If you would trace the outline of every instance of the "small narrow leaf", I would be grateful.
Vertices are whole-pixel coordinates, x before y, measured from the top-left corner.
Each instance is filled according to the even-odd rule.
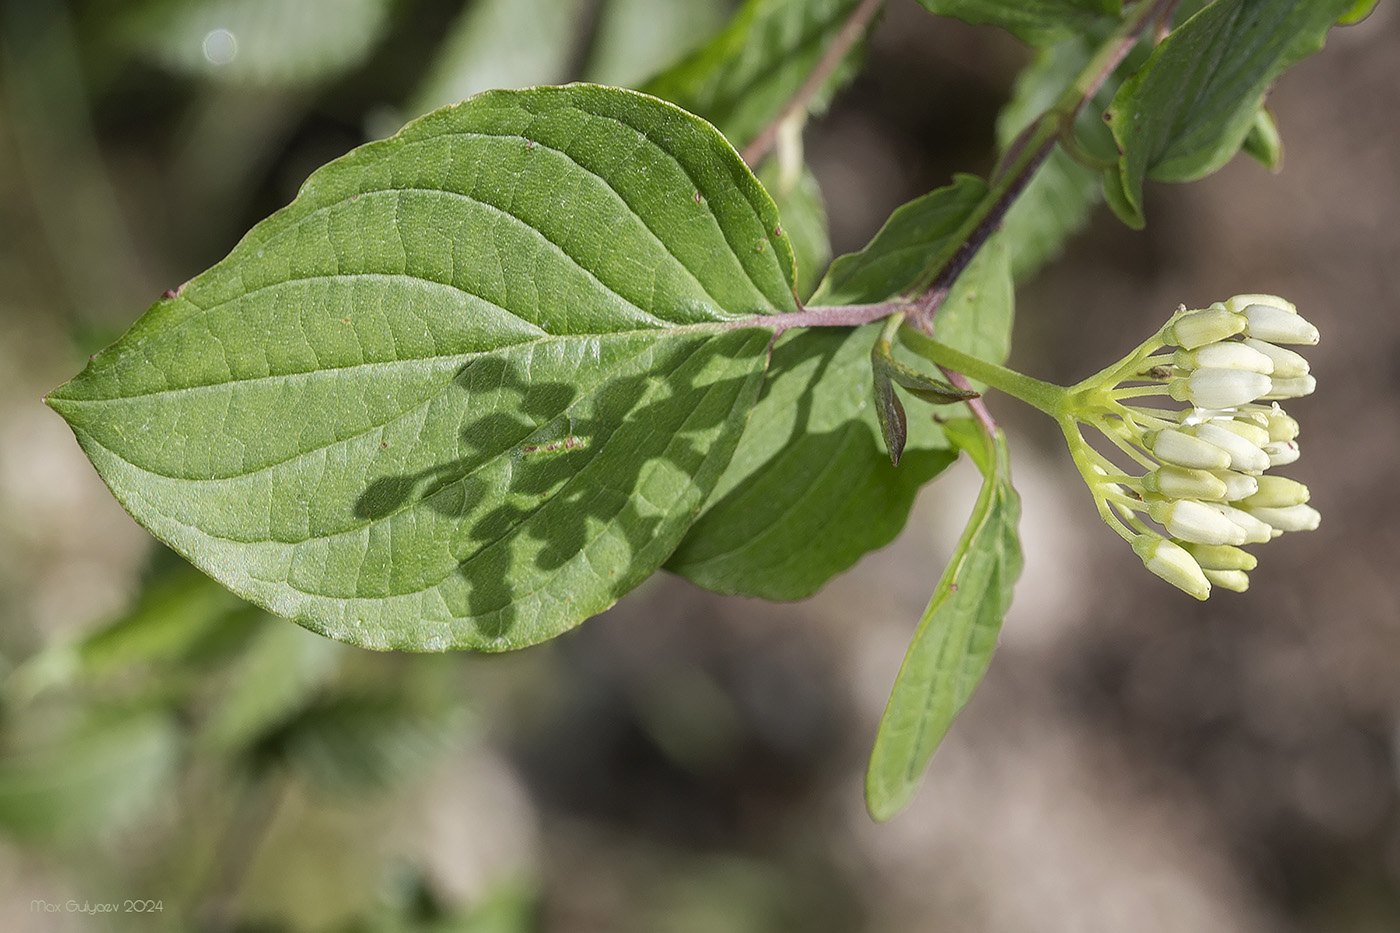
[[[937,189],[903,205],[894,212],[867,246],[859,252],[837,258],[813,296],[812,303],[822,305],[872,303],[917,291],[927,284],[955,246],[954,237],[987,192],[986,182],[974,176],[958,175],[952,185]]]
[[[866,776],[866,804],[876,820],[888,820],[911,799],[931,758],[957,713],[967,703],[989,664],[1022,562],[1016,528],[1019,517],[1019,499],[1011,485],[1005,439],[999,433],[994,444],[964,421],[948,425],[949,438],[971,454],[984,474],[982,489],[962,537],[917,627],[879,727]]]
[[[1272,114],[1265,108],[1261,108],[1257,113],[1253,124],[1243,143],[1243,150],[1271,171],[1278,171],[1282,168],[1283,152],[1281,136]]]
[[[668,563],[667,568],[713,591],[783,600],[807,598],[866,553],[889,543],[903,528],[917,490],[954,460],[941,431],[927,415],[909,419],[907,444],[899,468],[893,468],[883,443],[872,392],[870,350],[882,327],[874,324],[852,330],[821,328],[785,333],[774,348],[770,377],[736,453],[704,511]]]
[[[370,144],[315,172],[292,204],[253,229],[228,258],[151,308],[126,336],[50,397],[122,504],[153,533],[237,594],[330,637],[373,648],[506,650],[547,639],[604,609],[654,571],[674,549],[729,462],[761,386],[773,331],[759,326],[767,314],[795,310],[792,253],[772,202],[729,144],[710,125],[656,98],[617,89],[577,85],[483,94],[414,122],[392,139]]]
[[[931,13],[953,17],[975,24],[991,24],[1006,29],[1032,45],[1044,45],[1080,34],[1116,17],[1121,11],[1121,0],[918,0]]]
[[[1239,150],[1251,130],[1270,84],[1290,65],[1322,48],[1328,29],[1354,6],[1354,0],[1317,0],[1303,4],[1294,0],[1215,0],[1176,29],[1158,46],[1144,66],[1122,85],[1106,115],[1122,153],[1119,169],[1121,190],[1105,182],[1105,194],[1126,222],[1142,217],[1142,190],[1145,179],[1179,182],[1194,180],[1218,170]]]

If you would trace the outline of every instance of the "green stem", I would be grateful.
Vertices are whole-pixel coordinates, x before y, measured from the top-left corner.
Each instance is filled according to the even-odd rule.
[[[1059,420],[1069,412],[1069,394],[1065,388],[1033,378],[999,365],[971,356],[927,336],[918,330],[906,325],[901,332],[902,341],[909,349],[935,364],[957,372],[1019,399]]]

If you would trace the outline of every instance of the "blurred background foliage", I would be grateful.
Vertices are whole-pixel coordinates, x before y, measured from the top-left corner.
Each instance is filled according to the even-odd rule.
[[[717,597],[660,576],[603,617],[547,645],[506,657],[376,655],[324,640],[242,603],[151,542],[109,497],[59,419],[38,402],[162,293],[218,260],[252,224],[288,201],[314,167],[431,109],[483,89],[582,79],[639,86],[726,26],[735,4],[721,0],[0,0],[0,929],[26,930],[391,931],[1109,931],[1400,930],[1400,667],[1400,502],[1392,465],[1400,461],[1399,173],[1400,19],[1389,4],[1286,77],[1273,99],[1288,155],[1280,177],[1240,161],[1200,185],[1153,191],[1148,231],[1128,236],[1102,211],[1064,257],[1023,288],[1014,362],[1039,375],[1069,383],[1136,343],[1174,307],[1259,289],[1289,295],[1323,328],[1318,395],[1299,406],[1310,454],[1299,465],[1325,516],[1322,531],[1273,545],[1249,596],[1189,605],[1136,568],[1098,524],[1050,427],[994,402],[1010,423],[1026,511],[1027,570],[989,678],[947,741],[914,808],[885,828],[867,823],[858,792],[865,754],[907,636],[970,502],[972,476],[956,473],[927,491],[904,538],[804,604],[781,606]],[[1007,34],[930,17],[911,1],[892,0],[865,53],[865,69],[806,135],[807,170],[768,164],[764,178],[805,218],[809,258],[860,247],[895,206],[965,171],[988,171],[1001,107],[1029,53]],[[160,901],[160,913],[90,916],[67,905]]]

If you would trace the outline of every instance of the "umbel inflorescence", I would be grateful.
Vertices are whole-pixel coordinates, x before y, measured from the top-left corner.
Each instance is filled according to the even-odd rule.
[[[1105,522],[1128,541],[1149,570],[1198,599],[1208,598],[1213,585],[1243,592],[1257,559],[1240,546],[1264,543],[1285,532],[1315,529],[1320,519],[1304,484],[1269,472],[1299,459],[1298,424],[1278,402],[1312,393],[1316,383],[1303,356],[1283,345],[1316,345],[1319,333],[1291,303],[1272,295],[1244,294],[1199,310],[1178,309],[1165,326],[1121,361],[1068,390],[1060,420],[1072,454]],[[1117,463],[1087,443],[1080,429],[1084,424],[1096,429],[1123,454]],[[1124,470],[1121,461],[1130,461],[1136,468]]]

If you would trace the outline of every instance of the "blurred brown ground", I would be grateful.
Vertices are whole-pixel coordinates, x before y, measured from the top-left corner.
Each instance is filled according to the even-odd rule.
[[[988,401],[1012,435],[1015,476],[1024,500],[1025,572],[991,672],[937,755],[916,803],[886,826],[871,825],[860,802],[863,761],[902,651],[966,511],[976,481],[963,466],[926,491],[903,537],[804,604],[778,606],[712,596],[671,578],[656,578],[609,614],[493,673],[549,679],[550,698],[494,730],[488,763],[449,764],[440,777],[457,801],[493,786],[511,806],[454,810],[461,839],[439,847],[449,877],[505,846],[542,880],[545,927],[562,931],[731,929],[707,899],[715,890],[752,902],[753,929],[909,931],[1355,931],[1400,931],[1400,484],[1400,223],[1400,15],[1385,1],[1367,23],[1334,32],[1325,51],[1288,72],[1270,99],[1287,152],[1278,176],[1241,157],[1202,183],[1150,187],[1145,233],[1129,233],[1102,209],[1088,231],[1020,293],[1013,365],[1043,378],[1070,383],[1127,351],[1174,309],[1256,290],[1287,295],[1323,332],[1310,358],[1320,391],[1289,406],[1302,425],[1303,458],[1287,472],[1310,485],[1323,527],[1264,547],[1250,592],[1196,603],[1153,578],[1096,516],[1052,426],[1006,397]],[[276,103],[230,96],[250,124],[291,139],[251,205],[205,195],[225,215],[201,227],[176,217],[186,179],[150,152],[193,172],[201,160],[163,138],[144,145],[145,114],[96,114],[95,136],[0,147],[0,627],[11,650],[93,626],[131,597],[147,539],[110,499],[60,421],[38,399],[80,366],[68,334],[115,336],[156,293],[215,260],[247,225],[289,196],[309,168],[357,142],[343,114],[322,112],[292,130],[276,126]],[[961,171],[986,171],[994,113],[1024,52],[1002,34],[934,20],[909,3],[895,3],[876,36],[867,71],[812,131],[808,151],[828,198],[837,252],[858,248],[895,206]],[[0,896],[20,903],[52,867],[0,848]],[[39,159],[72,159],[68,190],[31,191]],[[87,145],[100,155],[111,185],[81,160]],[[11,86],[0,108],[0,131],[23,89]],[[45,214],[64,202],[79,206],[67,219]],[[92,252],[57,256],[55,242]]]

